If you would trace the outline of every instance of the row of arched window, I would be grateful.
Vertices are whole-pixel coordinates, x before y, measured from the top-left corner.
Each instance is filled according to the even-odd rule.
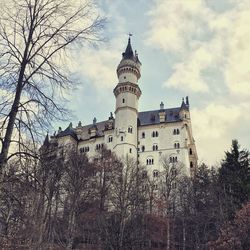
[[[135,68],[125,67],[127,68],[121,68],[123,69],[119,70],[119,73],[122,72],[120,73],[125,72],[127,71],[132,72],[137,75],[138,74],[137,70],[133,69]]]
[[[96,150],[98,150],[102,149],[104,145],[102,144],[96,144]]]
[[[179,161],[178,160],[177,156],[173,157],[170,157],[169,159],[170,163],[174,163]]]
[[[128,90],[134,93],[136,93],[136,88],[131,87],[127,88],[127,86],[123,86],[118,89],[120,90],[118,91],[123,92]]]
[[[173,134],[176,135],[180,134],[180,133],[179,129],[174,129]]]
[[[154,159],[152,158],[148,158],[146,161],[146,165],[154,165]]]
[[[87,147],[80,148],[80,153],[89,152],[89,146],[85,146]]]
[[[178,149],[179,147],[180,149],[180,143],[174,143],[174,148]]]
[[[157,151],[158,149],[158,145],[156,144],[155,143],[152,147],[153,152],[154,151]],[[145,151],[145,147],[143,144],[141,147],[141,151],[144,152]],[[139,149],[139,148],[138,147],[138,149]]]

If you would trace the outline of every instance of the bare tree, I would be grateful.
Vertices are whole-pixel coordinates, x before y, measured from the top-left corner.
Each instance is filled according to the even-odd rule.
[[[61,118],[66,111],[59,101],[62,100],[62,92],[73,87],[73,83],[68,77],[65,60],[67,50],[77,43],[81,44],[85,42],[94,42],[100,40],[99,34],[104,24],[104,19],[99,17],[92,0],[70,1],[72,0],[14,0],[8,1],[3,0],[1,3],[0,24],[0,88],[1,93],[0,104],[0,137],[1,141],[0,164],[1,171],[12,155],[8,155],[11,144],[20,144],[24,138],[29,138],[35,146],[37,137],[41,131],[50,125],[51,120]],[[20,151],[18,154],[28,154],[33,155],[32,151],[29,147],[27,152]]]

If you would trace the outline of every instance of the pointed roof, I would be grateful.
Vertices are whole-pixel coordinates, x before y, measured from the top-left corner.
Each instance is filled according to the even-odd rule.
[[[128,43],[126,49],[124,53],[122,53],[123,59],[134,59],[134,54],[132,49],[130,37],[129,36]]]
[[[180,110],[183,109],[189,110],[188,109],[188,107],[184,101],[184,98],[182,98],[182,102]]]

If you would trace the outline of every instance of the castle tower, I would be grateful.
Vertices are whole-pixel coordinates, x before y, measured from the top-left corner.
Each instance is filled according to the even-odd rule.
[[[117,68],[117,76],[119,81],[113,92],[116,98],[115,119],[115,147],[114,147],[116,154],[120,157],[125,157],[127,156],[132,157],[137,161],[137,146],[138,142],[137,133],[138,103],[141,93],[141,91],[137,83],[140,76],[140,68],[141,64],[138,58],[137,51],[133,52],[131,44],[130,37],[129,37],[127,46],[125,51],[122,55],[122,59]]]

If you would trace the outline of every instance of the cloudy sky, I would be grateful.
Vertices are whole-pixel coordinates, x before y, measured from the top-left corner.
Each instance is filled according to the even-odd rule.
[[[137,50],[142,64],[142,76],[139,82],[142,93],[139,105],[140,111],[158,109],[161,101],[165,102],[165,108],[180,106],[182,97],[188,95],[190,100],[193,131],[198,151],[199,160],[212,164],[218,163],[223,156],[225,150],[229,149],[232,139],[238,139],[243,148],[250,148],[250,70],[249,66],[250,50],[250,0],[136,0],[98,0],[99,11],[108,18],[104,34],[107,40],[98,47],[85,47],[78,51],[74,67],[75,74],[81,83],[78,88],[69,96],[69,106],[74,111],[73,126],[80,120],[85,124],[90,124],[95,116],[98,121],[107,119],[110,111],[114,111],[115,99],[112,92],[117,82],[116,69],[127,43],[128,33],[132,33],[132,47]]]

